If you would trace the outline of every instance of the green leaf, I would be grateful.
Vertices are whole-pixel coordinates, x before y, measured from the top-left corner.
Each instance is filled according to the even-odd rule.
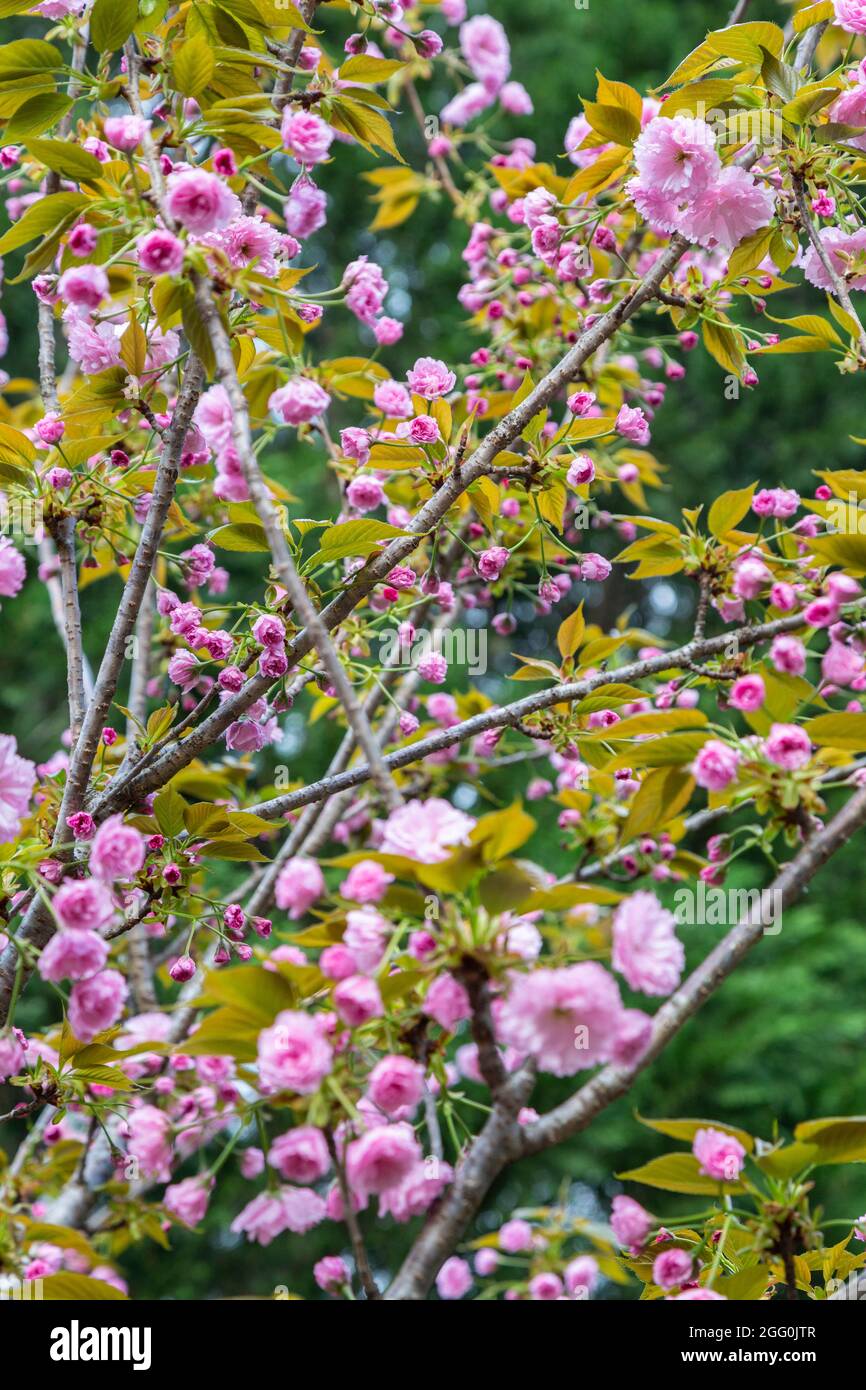
[[[369,150],[379,146],[399,161],[405,163],[396,146],[390,124],[382,114],[343,92],[329,100],[327,118],[335,128],[354,137],[361,145]],[[362,89],[349,88],[353,93]]]
[[[824,339],[828,344],[841,347],[843,341],[830,323],[819,315],[813,314],[803,314],[790,319],[775,318],[771,315],[767,315],[772,321],[789,327],[795,328],[810,336]]]
[[[15,77],[28,75],[34,72],[47,72],[60,69],[63,65],[63,58],[59,49],[50,43],[37,39],[20,39],[0,47],[0,80],[7,81]]]
[[[257,1039],[262,1025],[241,1010],[227,1007],[218,1009],[206,1017],[197,1030],[183,1042],[184,1055],[211,1055],[230,1056],[241,1062],[255,1062],[257,1055]]]
[[[308,564],[330,563],[350,556],[366,556],[380,549],[380,543],[410,534],[403,529],[375,519],[357,519],[332,526],[321,536],[321,548]]]
[[[692,1154],[674,1153],[656,1158],[640,1168],[617,1174],[619,1180],[637,1182],[644,1185],[676,1193],[716,1195],[722,1192],[726,1195],[742,1192],[746,1190],[740,1181],[722,1184],[714,1179],[700,1173],[698,1161]]]
[[[709,69],[718,66],[721,58],[730,58],[741,64],[761,65],[761,48],[766,48],[776,56],[781,54],[785,41],[784,32],[779,26],[766,22],[751,22],[727,27],[709,34],[706,40],[684,59],[664,85],[669,86],[678,85],[700,76]]]
[[[262,8],[252,0],[219,0],[219,8],[224,10],[242,23],[256,29],[262,29],[265,25],[265,20]],[[292,23],[284,11],[281,18],[275,21],[280,27],[286,26]],[[271,8],[276,8],[275,3]]]
[[[587,884],[559,884],[549,888],[539,889],[520,905],[523,912],[540,911],[560,912],[588,904],[614,906],[622,900],[624,895],[614,890]]]
[[[842,566],[851,576],[860,577],[866,575],[866,535],[856,534],[840,534],[834,535],[819,536],[809,541],[809,549],[826,562]]]
[[[78,1274],[62,1273],[49,1276],[41,1280],[42,1296],[46,1301],[125,1301],[127,1296],[112,1285],[100,1280]]]
[[[762,355],[780,355],[804,353],[813,353],[831,350],[830,345],[824,336],[796,335],[771,345],[762,347],[757,351]]]
[[[656,833],[662,829],[683,810],[690,800],[695,784],[690,774],[677,766],[655,768],[645,778],[631,803],[628,816],[621,830],[621,843],[625,844],[649,832]]]
[[[29,491],[33,490],[31,486],[33,480],[32,475],[16,464],[11,462],[6,455],[0,453],[0,481],[5,483],[19,486]]]
[[[629,111],[620,106],[585,101],[584,108],[586,117],[592,129],[605,140],[624,147],[630,147],[641,133],[641,121]]]
[[[99,53],[112,52],[119,50],[130,36],[139,18],[138,0],[96,0],[90,18],[90,40]]]
[[[819,111],[829,104],[839,96],[839,88],[826,86],[814,85],[802,89],[795,98],[784,106],[781,113],[784,119],[795,124],[801,124],[807,121]]]
[[[117,1091],[127,1091],[132,1089],[133,1083],[131,1079],[116,1066],[94,1066],[82,1068],[76,1068],[73,1073],[76,1080],[83,1082],[88,1085],[96,1085],[107,1086]]]
[[[606,769],[610,771],[619,766],[661,767],[681,765],[692,762],[709,736],[706,731],[671,735],[629,746],[627,750],[619,754]],[[611,735],[615,739],[615,730]]]
[[[53,126],[74,104],[69,96],[60,93],[48,92],[34,96],[20,106],[5,128],[4,136],[7,140],[26,141]]]
[[[497,865],[495,869],[484,877],[478,887],[478,894],[483,907],[489,912],[494,914],[517,910],[532,894],[537,884],[537,880],[530,872],[532,866],[526,867],[513,860],[504,860]]]
[[[168,732],[177,714],[177,705],[166,705],[152,712],[148,718],[146,728],[146,733],[149,739],[156,741]]]
[[[833,0],[818,0],[820,2],[809,5],[797,12],[793,18],[793,28],[796,33],[804,32],[808,28],[825,21],[833,21],[835,14]]]
[[[185,812],[188,805],[170,784],[160,792],[155,799],[153,806],[155,816],[162,832],[168,839],[173,839],[182,833],[185,828]]]
[[[269,1026],[280,1012],[294,1007],[297,1001],[295,988],[278,973],[262,969],[261,965],[250,964],[207,973],[204,984],[204,999],[228,1006],[243,1015],[260,1029]]]
[[[565,426],[556,440],[566,440],[570,444],[585,442],[612,432],[615,426],[615,416],[599,416],[582,419],[573,419]]]
[[[270,26],[281,29],[289,27],[308,33],[322,32],[311,28],[293,0],[256,0],[256,7]]]
[[[749,487],[724,493],[713,502],[708,515],[708,526],[712,535],[720,537],[735,529],[748,513],[757,485],[753,484]]]
[[[265,863],[269,862],[268,857],[246,840],[213,840],[209,842],[199,851],[203,857],[241,862],[258,862]]]
[[[564,660],[574,655],[581,645],[585,632],[585,622],[583,614],[583,602],[582,600],[577,609],[559,625],[557,637],[558,648]]]
[[[208,86],[214,74],[216,63],[212,47],[202,33],[182,41],[172,62],[171,68],[174,84],[177,90],[187,97],[194,98],[199,96]]]
[[[866,750],[866,713],[843,713],[839,712],[818,716],[806,722],[804,728],[812,742],[821,747],[828,747],[858,752]]]
[[[799,1143],[793,1143],[762,1155],[756,1159],[757,1165],[772,1178],[787,1181],[802,1173],[816,1161],[818,1153],[816,1146]]]
[[[661,1134],[689,1143],[693,1141],[697,1132],[702,1129],[713,1129],[735,1137],[749,1153],[753,1152],[755,1145],[754,1137],[742,1129],[711,1119],[650,1119],[636,1113],[635,1118],[643,1125]]]
[[[714,1290],[730,1300],[743,1301],[760,1301],[770,1282],[771,1275],[766,1265],[757,1264],[731,1275],[717,1278],[712,1286]]]
[[[866,1116],[852,1116],[821,1119],[802,1123],[794,1130],[796,1140],[816,1147],[818,1151],[817,1163],[822,1165],[866,1161]]]
[[[62,192],[48,195],[29,207],[22,217],[7,230],[0,240],[0,255],[16,249],[39,237],[48,235],[64,220],[78,214],[88,200],[83,194],[72,192]]]
[[[352,57],[340,66],[340,80],[363,84],[375,84],[388,80],[407,66],[404,62],[362,54]]]
[[[785,103],[793,102],[801,84],[797,71],[779,59],[762,46],[761,51],[763,58],[761,74],[767,89]]]
[[[745,364],[740,338],[732,328],[725,325],[705,320],[702,323],[702,333],[704,344],[708,352],[724,370],[739,377]]]
[[[215,364],[213,350],[209,334],[199,314],[195,301],[193,287],[184,281],[182,288],[181,307],[181,319],[184,332],[191,346],[204,365],[209,376],[213,374]]]
[[[521,802],[517,800],[509,808],[483,816],[478,822],[471,835],[472,844],[481,844],[485,862],[495,862],[503,859],[527,842],[536,829],[537,822],[523,810]]]
[[[645,692],[636,686],[614,681],[609,684],[600,687],[595,691],[578,702],[574,709],[580,714],[589,714],[615,706],[640,700],[645,699]]]
[[[731,255],[728,265],[728,279],[736,280],[759,266],[767,254],[774,233],[772,228],[766,226],[741,241]]]
[[[208,802],[200,802],[193,805],[188,805],[184,812],[184,820],[186,829],[192,838],[207,838],[208,834],[218,834],[230,828],[228,817],[223,809]]]
[[[585,739],[590,737],[606,742],[619,744],[624,740],[648,734],[655,735],[681,729],[703,727],[708,723],[707,716],[698,709],[670,709],[629,716],[619,721],[615,728],[583,732],[581,738]]]
[[[31,139],[27,146],[29,152],[54,172],[64,177],[75,180],[88,180],[100,178],[102,167],[94,155],[71,142],[51,139]]]
[[[145,334],[132,311],[130,311],[128,324],[120,340],[120,357],[133,377],[140,377],[145,370],[147,351],[147,339]]]
[[[256,552],[267,553],[269,549],[264,529],[260,524],[251,523],[235,523],[222,526],[208,533],[208,539],[219,548],[230,551],[251,553]]]

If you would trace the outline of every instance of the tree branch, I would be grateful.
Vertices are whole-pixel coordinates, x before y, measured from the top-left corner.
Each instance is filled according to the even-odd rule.
[[[69,516],[63,518],[54,530],[54,538],[59,565],[61,593],[67,661],[67,678],[70,724],[72,743],[76,743],[83,724],[86,706],[82,636],[75,544],[75,520]]]
[[[372,1274],[357,1214],[354,1208],[352,1196],[347,1179],[344,1165],[339,1153],[332,1130],[328,1127],[325,1132],[328,1147],[337,1176],[344,1209],[344,1219],[351,1241],[355,1263],[361,1283],[368,1301],[377,1301],[382,1297]]]
[[[743,649],[808,625],[800,613],[767,624],[747,627],[708,639],[694,640],[682,648],[621,667],[613,671],[600,671],[579,681],[557,684],[505,706],[496,706],[453,726],[411,743],[385,756],[384,762],[390,769],[398,769],[422,760],[430,755],[493,729],[517,726],[529,716],[561,703],[573,703],[611,683],[629,683],[665,672],[692,668],[697,661],[723,653],[733,640]],[[276,818],[291,810],[358,785],[370,778],[369,768],[364,764],[255,806],[255,813],[266,818]]]

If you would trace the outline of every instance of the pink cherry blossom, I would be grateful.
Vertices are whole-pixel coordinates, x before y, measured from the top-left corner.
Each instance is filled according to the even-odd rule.
[[[488,92],[495,93],[502,87],[510,72],[510,46],[504,29],[500,22],[489,15],[477,15],[460,26],[460,44],[465,59],[474,76]]]
[[[441,360],[427,357],[418,358],[407,376],[409,389],[415,394],[429,400],[445,395],[454,389],[456,382],[456,375]]]
[[[321,1020],[301,1012],[284,1011],[277,1016],[273,1025],[260,1032],[258,1040],[258,1061],[261,1082],[268,1092],[291,1091],[305,1095],[317,1090],[323,1079],[331,1071],[332,1049],[323,1030]]]
[[[866,33],[866,0],[833,0],[836,23],[848,32],[857,35]]]
[[[100,932],[113,921],[115,910],[110,893],[104,884],[95,878],[85,878],[78,880],[67,880],[56,892],[52,901],[53,911],[62,928]]]
[[[795,770],[809,763],[812,753],[811,740],[803,728],[798,725],[774,723],[764,746],[766,755],[770,761],[788,771]]]
[[[276,881],[275,890],[275,897],[278,907],[288,911],[293,920],[297,920],[307,912],[312,904],[320,898],[325,891],[324,877],[317,863],[311,859],[298,856],[288,859],[281,869]]]
[[[288,104],[284,110],[281,128],[281,136],[284,148],[301,164],[311,166],[327,160],[334,133],[330,126],[313,112],[296,111]]]
[[[315,1126],[303,1125],[289,1130],[275,1139],[268,1154],[268,1163],[280,1173],[284,1179],[306,1185],[316,1182],[325,1176],[331,1167],[331,1161],[326,1140],[322,1131]]]
[[[685,962],[684,949],[675,932],[676,923],[673,915],[664,908],[653,892],[639,891],[625,899],[618,907],[613,920],[613,948],[612,963],[615,970],[624,975],[632,989],[654,996],[667,996],[679,985]]]
[[[403,1122],[372,1128],[348,1146],[346,1157],[346,1171],[350,1187],[362,1196],[382,1193],[398,1185],[421,1158],[421,1151],[411,1126]]]
[[[120,1018],[128,992],[128,985],[118,970],[106,970],[75,984],[70,995],[68,1018],[73,1034],[82,1042],[89,1043],[101,1032],[109,1028]]]
[[[142,236],[135,245],[139,263],[144,270],[152,274],[177,274],[182,268],[185,253],[183,243],[171,233],[165,230],[156,229]]]
[[[373,860],[362,860],[352,866],[339,891],[344,898],[360,904],[366,904],[380,901],[386,892],[389,884],[394,881],[395,876],[387,872],[380,864]]]
[[[36,777],[35,765],[18,754],[16,739],[12,735],[0,734],[0,843],[8,843],[17,838],[22,819],[27,815]]]
[[[26,575],[26,564],[24,558],[10,539],[5,536],[0,536],[0,597],[14,597],[21,591]]]
[[[720,1181],[732,1182],[738,1178],[745,1164],[746,1151],[741,1142],[734,1136],[722,1131],[708,1128],[698,1130],[695,1134],[692,1147],[699,1164],[701,1172]]]
[[[331,403],[330,395],[317,383],[304,377],[297,377],[272,393],[268,401],[268,407],[276,417],[285,423],[296,426],[307,423],[325,411]]]
[[[240,201],[223,180],[216,175],[200,169],[180,172],[170,175],[167,182],[167,211],[172,218],[194,236],[201,237],[224,226],[240,215],[241,209]]]
[[[402,856],[429,864],[440,862],[450,857],[455,846],[467,844],[476,821],[441,798],[431,797],[427,801],[411,800],[390,814],[385,824],[381,847],[384,853]]]
[[[45,980],[57,982],[64,979],[81,980],[91,977],[103,969],[108,955],[108,944],[95,931],[77,929],[60,931],[54,935],[43,950],[38,963],[39,974]]]
[[[558,969],[539,969],[528,975],[515,975],[499,1016],[498,1031],[501,1040],[520,1054],[534,1057],[540,1069],[558,1076],[567,1076],[610,1059],[613,1055],[622,1007],[618,988],[610,974],[594,960]]]
[[[90,858],[90,871],[97,877],[107,882],[132,879],[142,867],[145,855],[145,843],[141,832],[124,822],[122,815],[116,815],[107,819],[98,829],[92,843]]]
[[[698,785],[712,792],[723,791],[736,777],[740,760],[738,753],[728,745],[717,739],[710,739],[701,748],[692,766],[692,772]]]
[[[619,1195],[613,1198],[610,1224],[618,1241],[625,1247],[639,1247],[643,1244],[655,1223],[653,1218],[636,1200],[624,1195]]]

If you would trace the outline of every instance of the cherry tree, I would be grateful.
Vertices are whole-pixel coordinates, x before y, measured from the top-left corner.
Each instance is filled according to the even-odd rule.
[[[558,1203],[518,1208],[493,1235],[473,1223],[508,1165],[568,1141],[628,1089],[866,821],[863,471],[821,467],[811,498],[766,477],[667,521],[651,515],[665,465],[651,452],[654,415],[675,405],[690,353],[708,352],[732,397],[772,380],[776,354],[830,352],[845,375],[866,369],[866,333],[855,302],[866,287],[866,224],[859,189],[866,166],[866,4],[857,0],[798,5],[786,30],[743,3],[680,62],[655,97],[599,73],[596,96],[566,116],[552,163],[537,154],[531,98],[501,22],[456,0],[219,0],[194,6],[161,0],[20,0],[3,11],[43,20],[46,33],[0,46],[7,229],[0,250],[39,317],[35,378],[5,376],[0,417],[1,595],[43,582],[66,656],[69,740],[45,765],[0,734],[0,1078],[12,1088],[14,1149],[0,1175],[0,1268],[56,1297],[123,1297],[122,1247],[202,1225],[227,1162],[251,1184],[231,1230],[265,1246],[331,1222],[334,1250],[313,1271],[324,1297],[586,1299],[604,1277],[674,1299],[846,1296],[866,1262],[866,1217],[823,1224],[810,1199],[813,1168],[866,1156],[864,1119],[804,1119],[791,1140],[763,1140],[711,1118],[647,1120],[681,1148],[621,1177],[625,1183],[702,1198],[687,1218],[652,1212],[625,1191],[601,1225]],[[464,230],[463,360],[406,356],[382,266],[359,254],[330,285],[317,270],[311,240],[328,238],[330,169],[347,147],[366,152],[357,228],[392,232],[408,255],[418,203],[445,199]],[[590,614],[615,565],[636,582],[674,576],[693,598],[693,634],[676,647],[622,619],[604,629]],[[723,938],[688,975],[680,923],[658,894],[722,892],[731,865],[747,852],[768,866]],[[336,754],[306,783],[275,760],[288,710],[340,734]],[[453,657],[478,625],[504,655],[502,675],[531,689],[495,703]],[[332,514],[314,519],[284,465],[306,449],[325,480]],[[460,792],[508,764],[523,792],[481,815]],[[373,1215],[413,1228],[404,1264],[381,1277]],[[560,880],[547,867],[533,807],[553,808],[572,869]],[[82,618],[94,583],[117,597],[105,651],[95,651]],[[551,637],[544,655],[508,657],[527,605]],[[52,1022],[26,1034],[15,1020],[32,989],[47,998]],[[543,1114],[532,1104],[539,1074],[561,1078],[561,1101]],[[327,357],[330,324],[357,335],[355,356]],[[807,286],[810,311],[783,318],[776,297]]]

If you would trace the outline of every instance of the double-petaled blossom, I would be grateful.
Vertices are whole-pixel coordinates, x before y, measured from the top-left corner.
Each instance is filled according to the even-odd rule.
[[[529,974],[515,975],[498,1017],[497,1028],[500,1039],[520,1055],[534,1058],[540,1070],[559,1076],[567,1076],[613,1058],[622,1012],[622,1003],[617,985],[610,974],[596,961],[587,961],[558,969],[540,968]]]
[[[314,1092],[331,1070],[333,1054],[321,1019],[302,1012],[284,1011],[277,1016],[273,1025],[260,1033],[258,1040],[258,1060],[260,1080],[267,1093],[291,1091],[304,1095]]]
[[[225,226],[241,213],[240,201],[223,180],[216,175],[201,169],[193,169],[172,174],[168,177],[166,206],[170,217],[195,237],[202,237]]]
[[[35,765],[18,754],[15,737],[7,734],[0,734],[0,843],[8,843],[17,838],[23,818],[27,815],[36,779]]]
[[[666,996],[673,992],[679,983],[685,961],[684,949],[676,934],[676,921],[652,892],[640,891],[630,895],[618,906],[613,923],[613,967],[626,978],[631,988],[649,995]]]

